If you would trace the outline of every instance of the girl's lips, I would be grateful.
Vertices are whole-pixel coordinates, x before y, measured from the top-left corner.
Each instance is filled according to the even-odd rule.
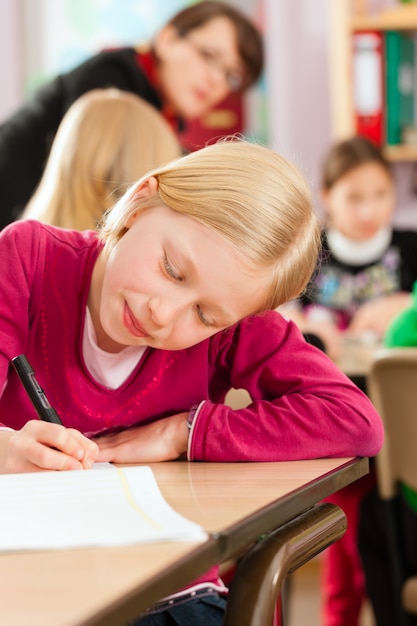
[[[123,314],[123,320],[126,327],[131,334],[137,337],[146,337],[149,335],[142,326],[138,322],[132,313],[126,302],[125,304]]]

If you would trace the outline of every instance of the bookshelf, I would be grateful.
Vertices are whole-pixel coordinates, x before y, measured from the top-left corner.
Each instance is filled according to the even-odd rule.
[[[330,31],[330,89],[332,134],[337,141],[359,132],[355,99],[354,52],[353,42],[359,34],[380,33],[383,42],[382,89],[381,95],[384,129],[387,125],[387,102],[388,90],[386,84],[386,68],[385,48],[387,32],[401,33],[413,37],[417,36],[417,2],[403,3],[399,2],[391,7],[375,9],[375,3],[364,0],[329,0]],[[408,162],[417,161],[417,142],[404,143],[403,137],[396,141],[388,138],[388,131],[383,132],[382,148],[387,159],[393,162]],[[369,74],[372,64],[367,64],[368,79],[378,79]],[[414,73],[413,82],[417,79]],[[379,71],[375,65],[375,72]],[[413,123],[417,126],[417,120]]]

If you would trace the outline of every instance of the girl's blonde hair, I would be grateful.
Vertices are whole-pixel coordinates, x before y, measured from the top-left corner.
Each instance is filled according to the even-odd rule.
[[[181,148],[174,132],[166,121],[156,109],[136,95],[113,88],[92,90],[83,95],[69,108],[58,129],[43,176],[37,189],[22,215],[23,219],[35,219],[62,227],[80,230],[95,228],[105,211],[112,206],[135,181],[149,170],[180,156]]]
[[[305,287],[315,267],[320,243],[320,231],[318,221],[312,206],[310,190],[299,170],[271,149],[242,140],[224,140],[199,150],[151,172],[134,186],[103,219],[100,231],[107,254],[126,232],[126,220],[133,212],[163,203],[169,207],[200,222],[221,235],[255,268],[270,269],[270,287],[262,310],[277,308],[281,304],[296,297]],[[138,200],[137,188],[148,176],[154,176],[158,183],[158,191],[147,201]]]

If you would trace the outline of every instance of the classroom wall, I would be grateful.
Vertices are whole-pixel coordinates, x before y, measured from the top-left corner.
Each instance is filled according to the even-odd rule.
[[[249,135],[263,136],[262,123],[267,125],[266,135],[269,145],[297,163],[307,177],[313,190],[316,205],[320,211],[319,186],[321,161],[331,141],[331,132],[329,86],[329,3],[336,0],[229,0],[253,16],[265,28],[266,58],[266,72],[261,87],[251,92],[246,100],[252,127],[247,129]],[[23,101],[34,88],[60,67],[67,68],[102,46],[135,41],[158,28],[158,23],[150,20],[156,0],[58,0],[0,0],[0,58],[5,59],[0,107],[0,123]],[[417,204],[414,192],[416,173],[415,164],[402,164],[395,167],[399,198],[399,206],[395,218],[396,223],[403,227],[417,227]],[[88,36],[83,39],[71,21],[60,21],[65,6],[70,8],[71,20],[83,19],[84,28],[88,30],[89,20],[97,19],[97,9],[102,6],[113,12],[103,16],[95,37]],[[163,9],[157,13],[160,23],[190,0],[159,0]],[[136,11],[137,20],[128,20],[130,27],[116,21],[116,17],[127,11]],[[106,31],[106,21],[110,15],[114,23],[112,33]],[[65,57],[56,52],[65,50]],[[115,30],[120,34],[113,39]]]
[[[266,72],[268,91],[270,138],[271,146],[296,162],[308,178],[316,192],[319,182],[320,161],[331,139],[329,103],[329,78],[327,36],[328,28],[328,0],[290,0],[278,1],[270,0],[265,3],[265,22],[268,26],[265,32],[267,55],[267,67]]]

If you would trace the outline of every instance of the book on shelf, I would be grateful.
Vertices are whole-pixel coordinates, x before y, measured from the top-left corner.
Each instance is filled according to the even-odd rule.
[[[404,131],[415,126],[415,115],[414,111],[415,95],[415,39],[409,34],[398,31],[386,31],[385,36],[386,80],[386,144],[391,145],[396,145],[404,142]]]
[[[352,39],[352,68],[353,90],[353,103],[356,133],[368,138],[378,145],[382,145],[385,140],[384,76],[384,39],[382,33],[378,31],[353,32]]]

